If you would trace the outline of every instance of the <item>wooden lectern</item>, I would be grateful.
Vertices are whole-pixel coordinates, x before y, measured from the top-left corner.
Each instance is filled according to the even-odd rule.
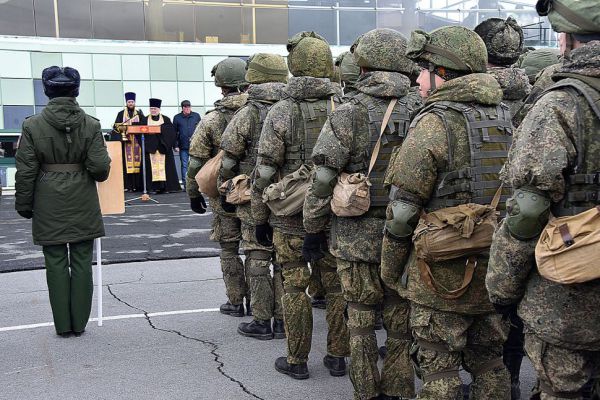
[[[149,126],[151,125],[131,125],[127,127],[127,134],[137,135],[141,135],[142,166],[143,192],[142,196],[131,199],[126,201],[126,203],[136,200],[158,202],[150,197],[147,192],[146,179],[146,173],[145,150],[145,135],[153,135],[161,133],[161,127],[158,125]]]

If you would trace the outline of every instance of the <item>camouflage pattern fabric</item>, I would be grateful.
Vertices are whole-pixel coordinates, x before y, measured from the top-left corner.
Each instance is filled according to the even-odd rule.
[[[520,125],[527,114],[540,97],[545,90],[553,84],[552,75],[562,67],[562,61],[545,68],[538,73],[535,78],[535,82],[532,87],[529,95],[525,99],[521,107],[513,115],[513,124],[516,128]]]
[[[503,67],[493,67],[488,69],[488,73],[495,77],[503,91],[503,102],[509,106],[511,111],[511,115],[514,116],[523,104],[524,100],[529,94],[531,90],[531,85],[528,78],[523,69],[511,67],[507,68]]]
[[[539,382],[540,400],[584,399],[581,393],[582,387],[592,378],[598,379],[600,371],[600,352],[594,352],[573,350],[550,344],[531,333],[525,333],[525,349],[538,375]]]
[[[288,73],[289,73],[285,59],[280,55],[265,53],[257,53],[248,59],[246,75],[245,76],[246,81],[251,84],[259,84],[277,82],[287,83]]]
[[[535,243],[520,243],[509,237],[506,228],[496,234],[487,281],[488,290],[492,301],[502,304],[516,303],[523,295],[518,311],[526,327],[541,339],[550,344],[575,350],[600,351],[600,316],[595,306],[600,300],[600,281],[596,280],[581,284],[563,285],[542,278],[531,263],[526,262],[531,256],[531,250]],[[544,192],[555,203],[562,200],[567,189],[564,172],[573,170],[580,156],[584,163],[578,168],[579,173],[587,173],[600,170],[600,149],[597,138],[600,132],[600,122],[583,96],[568,89],[557,89],[544,94],[533,107],[516,132],[503,177],[504,181],[515,189],[529,187]],[[594,41],[572,52],[571,57],[553,77],[558,80],[571,76],[579,76],[592,82],[600,82],[600,41]]]
[[[248,84],[245,80],[246,66],[246,62],[240,58],[236,57],[228,57],[214,66],[211,71],[211,76],[214,77],[215,85],[219,87],[240,88]]]
[[[470,388],[470,400],[510,400],[510,377],[502,362],[502,345],[506,339],[508,331],[508,323],[502,320],[500,315],[493,313],[475,316],[470,316],[440,311],[414,303],[411,306],[410,325],[416,342],[412,351],[416,366],[424,381],[423,387],[416,398],[426,400],[456,400],[461,392],[461,382],[458,375],[458,370],[462,365],[474,378]]]
[[[302,252],[303,237],[287,234],[275,229],[273,236],[273,241],[277,257],[277,263],[281,265],[282,269],[285,294],[282,299],[288,351],[287,361],[291,364],[297,364],[307,362],[311,347],[313,323],[311,302],[305,291],[309,285],[311,272],[307,263],[303,261]],[[344,357],[350,355],[348,332],[344,319],[344,312],[346,304],[340,289],[340,282],[336,270],[336,259],[328,253],[324,258],[317,262],[321,271],[321,279],[325,288],[327,304],[326,313],[326,319],[328,327],[327,344],[327,354],[337,357]]]
[[[190,198],[199,197],[198,185],[195,180],[195,176],[202,167],[208,160],[216,155],[220,147],[221,136],[224,131],[228,121],[227,115],[231,115],[246,103],[248,95],[244,93],[240,94],[233,94],[225,97],[215,103],[215,109],[208,112],[197,126],[191,139],[189,152],[190,156],[186,181],[186,187],[187,193]]]
[[[218,241],[221,247],[220,260],[227,296],[231,304],[237,305],[242,303],[248,292],[246,274],[244,264],[238,254],[241,236],[240,227],[240,220],[234,217],[214,213],[212,229],[210,239],[214,241]]]
[[[287,60],[289,70],[294,77],[332,78],[333,74],[333,59],[330,47],[326,39],[314,32],[300,32],[288,40],[287,47],[289,53]]]
[[[516,65],[520,68],[524,69],[532,85],[535,83],[537,75],[545,68],[555,64],[559,61],[559,52],[555,49],[536,49],[525,54],[523,54]]]
[[[316,265],[311,267],[311,273],[310,282],[307,291],[308,295],[312,298],[323,298],[325,295],[325,290],[323,284],[321,280],[321,272],[319,267]]]
[[[329,79],[306,77],[292,77],[285,89],[284,98],[273,106],[268,113],[261,133],[258,150],[258,159],[257,164],[263,164],[273,166],[279,171],[285,168],[285,150],[292,142],[292,130],[289,126],[293,116],[295,120],[291,123],[303,124],[300,114],[292,112],[294,100],[299,101],[310,99],[328,99],[334,96],[335,102],[339,104],[340,99],[335,95],[336,91]],[[285,233],[293,235],[304,235],[304,229],[302,221],[302,213],[289,217],[279,217],[271,214],[267,205],[262,202],[262,192],[253,185],[252,214],[257,225],[267,223]],[[306,155],[307,161],[310,161],[310,155]]]
[[[357,66],[379,71],[392,71],[410,74],[414,67],[414,62],[406,57],[406,50],[407,40],[401,33],[395,30],[387,28],[379,28],[367,32],[361,35],[356,41],[351,48]]]
[[[252,217],[251,203],[236,206],[236,215],[242,222],[242,241],[241,246],[246,256],[245,261],[254,318],[261,320],[267,320],[273,318],[282,319],[281,298],[283,294],[280,269],[274,269],[272,277],[270,271],[273,248],[259,245],[255,237],[255,223]],[[248,102],[236,112],[224,131],[221,139],[220,146],[230,157],[238,161],[239,172],[252,176],[254,166],[246,165],[249,158],[248,152],[257,150],[257,141],[260,136],[259,127],[260,117],[258,108],[252,102],[258,102],[266,104],[273,104],[281,98],[282,89],[286,86],[282,83],[265,83],[261,84],[253,84],[248,91]]]
[[[487,49],[489,62],[498,66],[502,66],[506,67],[516,62],[521,54],[523,47],[523,31],[516,21],[513,17],[509,17],[505,20],[498,18],[490,18],[482,22],[473,29],[483,40]]]

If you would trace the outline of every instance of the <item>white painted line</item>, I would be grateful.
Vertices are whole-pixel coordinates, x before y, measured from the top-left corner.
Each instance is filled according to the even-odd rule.
[[[201,313],[218,312],[220,308],[210,308],[206,309],[179,310],[148,313],[148,317],[168,316],[173,315],[194,314]],[[14,331],[32,329],[53,326],[53,322],[46,322],[44,323],[30,324],[5,327],[0,327],[0,332]],[[144,314],[140,313],[141,314],[130,314],[110,316],[104,316],[103,321],[141,318],[145,318]],[[98,320],[98,318],[90,318],[89,322],[94,322]]]

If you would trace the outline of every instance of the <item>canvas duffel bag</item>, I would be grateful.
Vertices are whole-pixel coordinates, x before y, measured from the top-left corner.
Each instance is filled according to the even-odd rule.
[[[267,204],[272,213],[277,216],[294,216],[302,211],[304,202],[310,182],[311,170],[304,163],[300,168],[292,173],[287,175],[277,182],[270,185],[264,190],[262,198],[263,202]]]
[[[245,174],[241,174],[221,184],[219,189],[220,193],[226,197],[226,202],[230,204],[239,205],[248,203],[251,199],[251,180],[249,176]]]
[[[211,198],[218,198],[220,194],[217,185],[217,180],[224,152],[222,149],[217,154],[217,155],[208,160],[198,172],[195,177],[195,179],[199,187],[199,191]]]

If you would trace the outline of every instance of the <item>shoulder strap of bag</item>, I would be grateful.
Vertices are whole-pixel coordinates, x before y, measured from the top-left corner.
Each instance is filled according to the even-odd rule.
[[[417,258],[417,263],[422,281],[435,293],[442,298],[448,300],[452,300],[460,298],[468,289],[472,281],[477,262],[476,256],[472,256],[467,259],[463,281],[460,287],[454,290],[449,290],[435,280],[430,268],[424,259]]]
[[[367,174],[367,178],[371,173],[374,167],[381,147],[381,140],[388,123],[393,111],[398,99],[394,97],[390,102],[384,115],[381,125],[379,137],[374,147],[373,154],[372,152]]]

